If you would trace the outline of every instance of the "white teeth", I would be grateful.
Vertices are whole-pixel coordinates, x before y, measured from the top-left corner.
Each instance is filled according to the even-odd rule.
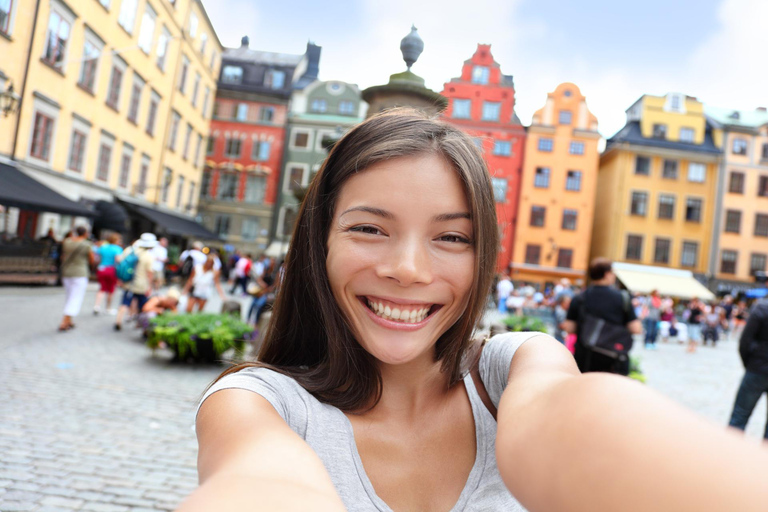
[[[414,323],[419,315],[419,310],[412,310],[410,314],[408,320],[412,323]]]
[[[391,311],[391,315],[392,319],[396,320],[400,320],[400,310],[399,308],[395,308]]]
[[[383,314],[387,316],[391,316],[392,311],[389,306],[386,306],[384,309],[384,310]]]
[[[393,309],[380,303],[376,303],[368,300],[368,305],[378,316],[405,323],[415,323],[423,321],[428,315],[430,308],[423,308],[410,311],[406,309],[400,310],[398,307]]]

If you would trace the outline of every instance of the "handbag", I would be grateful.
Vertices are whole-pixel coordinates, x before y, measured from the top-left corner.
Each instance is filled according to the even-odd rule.
[[[252,281],[248,284],[246,289],[246,293],[255,297],[259,297],[263,292],[263,290],[258,284],[258,283]]]
[[[591,353],[598,353],[620,361],[626,361],[633,344],[633,336],[625,326],[609,322],[586,311],[587,292],[586,290],[580,307],[578,342],[589,350],[586,365],[588,369],[591,358]],[[628,295],[622,291],[623,307],[625,313],[631,304]]]

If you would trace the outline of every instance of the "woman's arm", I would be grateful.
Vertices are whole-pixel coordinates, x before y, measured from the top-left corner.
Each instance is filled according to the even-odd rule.
[[[182,291],[182,294],[189,294],[191,288],[193,284],[195,275],[196,273],[195,269],[193,268]]]
[[[220,271],[214,271],[214,280],[215,286],[217,290],[222,301],[226,300],[226,297],[224,292],[221,286],[220,279]]]
[[[256,393],[238,389],[229,389],[215,392],[203,404],[197,417],[197,431],[199,447],[198,464],[200,487],[181,505],[180,512],[278,511],[344,511],[343,506],[321,461],[308,445],[292,431],[268,401]]]
[[[570,354],[556,341],[542,337],[528,341],[519,349],[511,364],[509,383],[500,402],[498,416],[497,458],[500,472],[505,483],[523,505],[532,510],[592,511],[597,510],[645,511],[650,510],[716,510],[763,511],[768,503],[768,488],[764,476],[768,470],[768,448],[746,440],[742,435],[710,423],[646,387],[627,378],[601,373],[579,374]]]

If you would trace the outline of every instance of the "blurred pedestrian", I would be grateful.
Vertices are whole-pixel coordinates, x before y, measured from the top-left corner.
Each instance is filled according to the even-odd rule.
[[[152,268],[154,276],[153,283],[153,288],[158,289],[165,285],[165,267],[168,261],[168,238],[162,237],[157,244],[151,251],[154,257],[153,268]]]
[[[151,250],[157,245],[157,237],[151,233],[145,233],[130,247],[126,248],[122,255],[118,257],[118,261],[128,257],[133,252],[137,259],[134,273],[130,282],[126,283],[121,306],[120,306],[114,326],[114,330],[119,331],[122,327],[123,319],[130,309],[134,301],[136,301],[137,313],[141,312],[151,293],[154,274],[152,269],[154,260]]]
[[[115,315],[117,311],[112,308],[112,301],[117,283],[116,266],[116,258],[124,251],[120,245],[121,239],[121,235],[117,233],[112,233],[107,239],[106,243],[101,244],[96,250],[95,253],[98,260],[98,265],[96,274],[100,287],[99,292],[97,293],[93,309],[94,314],[97,315],[103,310],[101,304],[105,300],[105,309],[108,314]]]
[[[736,339],[740,339],[742,333],[747,322],[748,316],[748,309],[746,301],[742,300],[736,304],[732,313],[733,317],[733,337]]]
[[[507,307],[506,303],[514,289],[514,286],[508,275],[504,274],[500,274],[496,289],[496,295],[498,311],[505,314],[507,311]]]
[[[210,254],[204,264],[196,266],[193,270],[184,288],[184,293],[189,295],[186,312],[191,314],[197,306],[197,312],[202,312],[207,302],[213,294],[214,290],[218,291],[220,297],[223,302],[226,298],[220,282],[219,271],[214,268],[215,258]]]
[[[188,249],[182,252],[179,258],[179,263],[180,275],[182,279],[187,280],[196,266],[205,264],[207,257],[202,251],[204,247],[201,241],[194,241],[190,249]]]
[[[85,226],[78,226],[71,237],[65,239],[62,245],[62,255],[61,272],[66,298],[62,320],[58,328],[59,331],[66,331],[76,327],[71,319],[79,314],[87,287],[90,266],[94,261],[94,256],[91,249],[91,243],[87,240],[88,230]]]
[[[656,343],[661,313],[662,300],[657,291],[653,290],[649,296],[645,300],[643,310],[643,318],[642,322],[645,333],[644,341],[644,345],[646,349],[654,350],[658,349]]]
[[[238,287],[241,287],[243,294],[246,294],[250,272],[253,264],[252,261],[252,255],[249,253],[238,259],[232,272],[233,284],[230,294],[235,294]]]
[[[719,339],[720,331],[724,320],[721,308],[713,301],[706,307],[704,318],[704,322],[702,332],[702,346],[707,346],[707,341],[711,341],[712,346],[714,347]]]
[[[686,351],[690,353],[695,353],[697,347],[702,337],[702,325],[704,321],[705,309],[704,305],[697,297],[693,297],[688,306],[685,314],[688,333],[688,345]]]

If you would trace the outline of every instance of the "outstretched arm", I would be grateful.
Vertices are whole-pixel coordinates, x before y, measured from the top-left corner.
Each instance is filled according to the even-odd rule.
[[[557,342],[547,337],[538,337],[527,342],[519,349],[511,365],[509,382],[499,404],[496,451],[500,473],[509,490],[530,510],[592,511],[597,510],[645,511],[650,510],[717,510],[762,511],[768,502],[768,488],[764,480],[768,465],[768,448],[752,443],[741,435],[710,423],[637,382],[618,376],[596,373],[580,375],[570,354]]]

